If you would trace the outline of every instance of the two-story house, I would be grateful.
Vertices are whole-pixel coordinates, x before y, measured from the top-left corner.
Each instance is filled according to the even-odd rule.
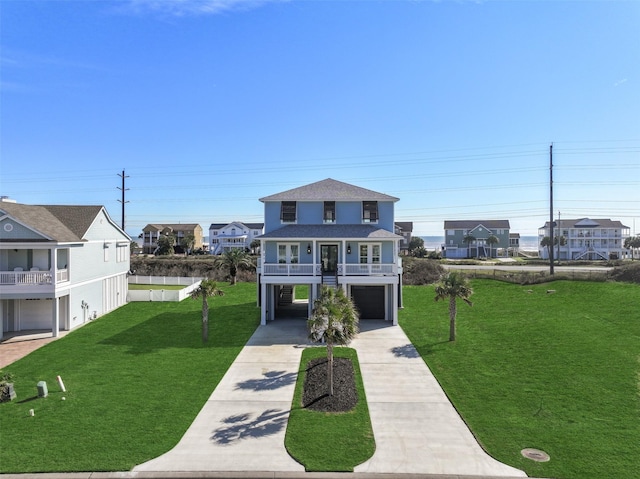
[[[499,250],[505,254],[510,246],[510,224],[508,220],[457,220],[444,222],[444,237],[445,241],[442,247],[442,253],[444,258],[452,259],[459,258],[492,257],[497,257]],[[494,237],[498,242],[488,241],[488,237]]]
[[[203,247],[203,228],[198,224],[148,224],[143,229],[143,242],[142,246],[144,254],[154,254],[158,246],[158,240],[161,236],[171,234],[175,236],[176,240],[175,248],[178,253],[184,252],[184,238],[190,235],[194,237],[195,242],[192,249],[199,249]]]
[[[411,242],[412,236],[413,226],[413,222],[395,222],[395,233],[403,237],[400,244],[400,253],[406,255],[409,251],[409,246]]]
[[[554,245],[554,258],[561,260],[599,260],[622,259],[626,252],[624,245],[625,240],[630,234],[630,227],[623,225],[619,220],[583,218],[579,219],[564,219],[554,222],[554,238],[563,237],[564,241]],[[550,225],[548,221],[538,231],[538,249],[539,257],[543,259],[549,259],[548,247],[541,246],[543,238],[551,236]]]
[[[261,324],[277,318],[282,297],[295,285],[308,285],[307,315],[311,314],[313,303],[319,296],[323,285],[342,288],[355,304],[362,319],[385,319],[397,325],[397,310],[401,306],[402,270],[399,255],[401,236],[394,233],[394,206],[398,198],[331,179],[318,182],[259,199],[264,203],[265,231],[261,238],[261,259],[258,269],[258,300],[261,307]]]
[[[2,200],[0,207],[0,319],[3,333],[28,330],[51,330],[54,337],[58,335],[60,330],[70,330],[92,319],[96,318],[125,304],[128,290],[127,275],[130,269],[130,237],[110,218],[103,206],[26,205]]]
[[[251,244],[257,237],[263,234],[264,230],[264,223],[244,223],[239,221],[235,221],[230,223],[214,223],[209,226],[209,253],[213,255],[218,255],[233,249],[250,250]]]

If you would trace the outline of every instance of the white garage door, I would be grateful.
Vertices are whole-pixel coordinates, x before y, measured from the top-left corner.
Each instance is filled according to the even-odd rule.
[[[49,299],[34,299],[32,300],[20,300],[19,306],[20,330],[41,329],[52,329],[53,300]]]

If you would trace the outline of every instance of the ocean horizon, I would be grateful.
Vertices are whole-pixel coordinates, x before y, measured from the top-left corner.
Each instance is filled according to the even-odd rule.
[[[437,250],[439,251],[444,243],[444,236],[418,236],[424,240],[424,247],[429,251]],[[538,251],[538,236],[520,236],[520,249],[527,251]]]

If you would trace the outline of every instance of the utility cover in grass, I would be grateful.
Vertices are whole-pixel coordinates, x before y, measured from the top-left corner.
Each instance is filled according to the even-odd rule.
[[[323,412],[347,412],[356,406],[358,399],[355,383],[353,364],[349,358],[334,357],[333,370],[333,381],[334,395],[329,397],[327,357],[312,359],[307,365],[302,401],[305,408]]]

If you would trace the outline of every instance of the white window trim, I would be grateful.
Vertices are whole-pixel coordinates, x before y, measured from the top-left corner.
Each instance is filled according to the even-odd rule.
[[[280,264],[300,264],[300,243],[277,243],[277,262]],[[280,249],[281,245],[285,247],[285,263],[280,263]],[[297,255],[297,261],[291,262],[294,257],[292,253],[292,247],[294,246],[298,248]]]
[[[358,264],[382,264],[382,243],[358,243]],[[362,257],[361,253],[361,249],[363,246],[367,246],[367,263],[362,263],[361,261]],[[379,251],[379,258],[378,262],[374,263],[373,260],[373,248],[378,245]]]

